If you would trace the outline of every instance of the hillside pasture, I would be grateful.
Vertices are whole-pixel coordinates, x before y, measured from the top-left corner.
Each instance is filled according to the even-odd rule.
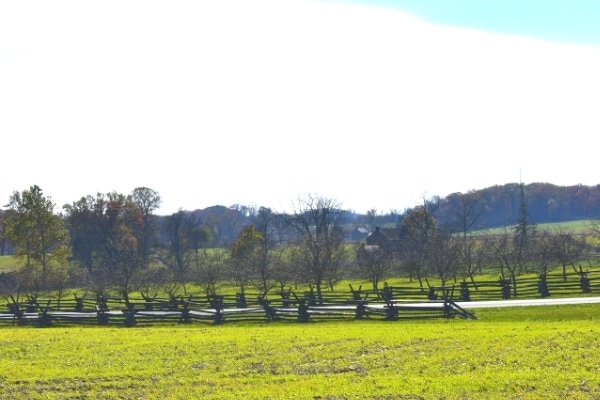
[[[545,231],[552,232],[557,232],[559,231],[572,234],[589,234],[592,230],[594,220],[584,219],[576,220],[560,222],[540,223],[536,225],[537,230],[541,232]],[[512,233],[514,225],[509,226],[501,227],[497,227],[489,229],[477,230],[470,232],[471,235],[476,236],[489,234],[494,235],[501,234],[507,231]]]
[[[575,306],[486,309],[478,313],[479,320],[373,321],[314,322],[307,324],[266,323],[262,324],[190,325],[139,327],[131,329],[95,326],[46,328],[22,327],[0,328],[3,355],[0,359],[0,398],[21,399],[178,399],[182,398],[235,399],[465,399],[548,398],[588,399],[600,397],[600,364],[597,356],[600,351],[600,309],[592,304]]]

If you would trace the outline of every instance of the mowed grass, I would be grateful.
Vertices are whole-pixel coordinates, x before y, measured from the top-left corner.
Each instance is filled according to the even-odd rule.
[[[530,399],[542,398],[587,399],[600,398],[600,309],[595,305],[570,306],[480,310],[477,314],[480,320],[361,321],[315,322],[302,324],[293,322],[210,325],[203,324],[124,327],[75,326],[46,328],[0,326],[0,399],[181,399],[186,398],[231,399]]]

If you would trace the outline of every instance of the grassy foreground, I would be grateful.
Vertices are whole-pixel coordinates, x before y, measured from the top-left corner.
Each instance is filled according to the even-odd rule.
[[[299,324],[289,322],[239,325],[140,326],[132,328],[86,326],[44,328],[0,326],[0,399],[182,399],[187,398],[244,399],[442,399],[529,399],[542,398],[587,399],[600,398],[600,307],[593,305],[580,306],[536,307],[477,311],[479,320],[377,321],[348,321]]]

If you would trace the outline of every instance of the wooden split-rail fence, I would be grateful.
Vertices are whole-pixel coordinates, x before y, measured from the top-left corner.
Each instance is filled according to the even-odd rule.
[[[24,301],[19,301],[13,297],[6,305],[6,311],[0,311],[0,323],[16,325],[32,325],[43,327],[70,324],[86,324],[135,326],[139,324],[166,323],[187,323],[200,322],[216,324],[247,321],[265,322],[274,321],[292,321],[303,322],[339,319],[365,319],[398,320],[414,318],[476,318],[473,314],[465,310],[453,301],[448,290],[442,298],[434,300],[397,300],[388,293],[368,299],[369,292],[355,291],[348,293],[327,293],[320,302],[313,290],[300,296],[290,291],[281,293],[279,299],[271,300],[246,294],[238,294],[234,296],[215,295],[211,296],[192,296],[172,298],[144,297],[134,300],[124,301],[118,298],[102,297],[91,299],[76,297],[62,300],[29,298]]]
[[[132,326],[140,324],[205,322],[217,324],[228,322],[257,321],[294,321],[303,322],[339,319],[368,319],[399,320],[415,318],[476,318],[473,314],[459,306],[458,301],[464,306],[464,302],[519,298],[524,299],[554,296],[573,297],[600,292],[600,271],[585,271],[580,271],[565,275],[559,274],[518,279],[516,286],[508,279],[501,277],[496,280],[474,282],[465,280],[450,286],[429,286],[425,288],[384,285],[382,289],[375,291],[350,288],[347,292],[324,292],[320,298],[314,289],[298,294],[289,289],[269,298],[265,298],[247,293],[239,293],[234,295],[184,296],[165,298],[143,295],[135,299],[123,299],[101,296],[95,298],[79,297],[58,300],[29,297],[25,299],[10,297],[4,306],[0,305],[0,323],[15,325],[53,326],[73,323],[80,324],[119,325]]]

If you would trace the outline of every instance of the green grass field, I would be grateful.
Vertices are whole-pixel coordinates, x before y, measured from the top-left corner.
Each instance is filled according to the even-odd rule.
[[[9,255],[4,255],[6,256],[0,256],[0,273],[5,272],[9,272],[13,271],[17,269],[17,262],[14,257]]]
[[[477,312],[479,320],[357,321],[251,324],[143,326],[132,328],[88,326],[44,328],[1,326],[0,399],[179,399],[183,398],[236,399],[428,399],[591,399],[600,397],[600,308],[596,305],[481,310]]]

